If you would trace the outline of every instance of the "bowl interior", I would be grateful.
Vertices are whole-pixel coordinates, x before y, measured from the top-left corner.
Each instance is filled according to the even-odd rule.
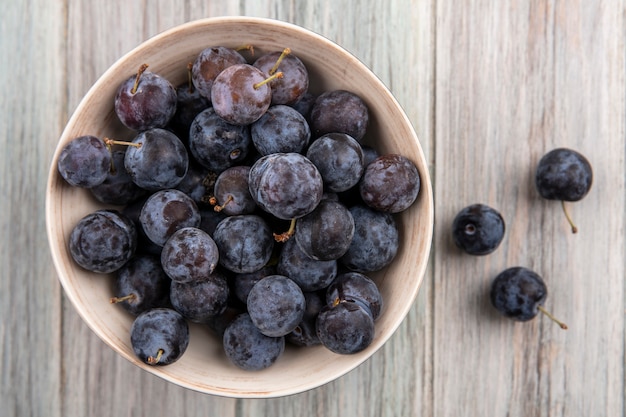
[[[197,391],[231,397],[272,397],[293,394],[320,386],[350,371],[367,359],[392,335],[408,312],[419,290],[426,267],[432,238],[433,216],[432,190],[427,164],[418,140],[410,122],[396,101],[380,80],[355,57],[327,39],[294,25],[267,19],[235,17],[205,19],[188,23],[157,35],[124,56],[102,75],[79,104],[62,135],[51,166],[46,197],[46,217],[48,236],[54,263],[66,294],[89,327],[107,344],[132,363],[169,381]],[[86,190],[74,188],[65,183],[56,170],[56,161],[61,147],[74,137],[85,134],[131,139],[134,135],[118,121],[113,109],[114,97],[118,84],[135,73],[140,64],[149,63],[150,70],[164,76],[176,86],[186,80],[186,66],[203,48],[220,45],[234,47],[251,43],[255,48],[255,56],[289,47],[306,65],[311,77],[311,90],[316,93],[334,89],[349,90],[361,96],[369,107],[371,120],[365,141],[383,153],[400,153],[412,159],[421,174],[422,188],[415,204],[397,217],[401,234],[401,246],[395,261],[387,269],[369,275],[378,283],[385,301],[383,313],[376,323],[375,339],[367,349],[355,355],[337,355],[322,347],[308,348],[288,347],[283,357],[267,369],[256,372],[243,371],[230,364],[223,353],[219,339],[202,326],[192,325],[189,349],[177,363],[163,367],[151,367],[137,360],[132,352],[129,333],[133,318],[119,307],[109,303],[112,278],[88,272],[74,264],[67,249],[70,231],[83,216],[103,206],[95,201]]]

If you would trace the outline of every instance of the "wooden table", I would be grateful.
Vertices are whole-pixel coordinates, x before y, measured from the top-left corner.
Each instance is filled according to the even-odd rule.
[[[75,0],[3,0],[0,20],[0,119],[2,159],[0,175],[0,245],[1,416],[338,416],[616,416],[624,414],[626,223],[626,118],[625,5],[623,0],[451,1],[323,1]],[[65,297],[55,274],[47,244],[44,217],[44,191],[51,158],[64,124],[90,86],[119,57],[147,38],[185,21],[217,15],[245,15],[269,17],[296,23],[338,42],[372,68],[396,96],[414,124],[428,158],[435,190],[436,222],[430,265],[420,294],[408,316],[391,340],[366,363],[338,380],[304,394],[269,400],[239,400],[200,394],[180,388],[140,370],[118,356],[88,329]],[[542,154],[557,146],[571,147],[587,155],[594,168],[594,187],[585,199],[569,206],[580,232],[572,235],[558,203],[540,199],[534,187],[534,168]],[[544,276],[550,291],[546,306],[570,326],[566,332],[545,318],[519,324],[502,318],[490,307],[487,295],[491,279],[504,268],[516,265],[528,266]],[[461,254],[453,245],[449,227],[457,210],[476,201],[494,206],[508,222],[505,240],[495,253],[482,258]]]

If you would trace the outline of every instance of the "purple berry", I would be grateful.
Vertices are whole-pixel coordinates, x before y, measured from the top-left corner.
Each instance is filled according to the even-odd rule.
[[[224,332],[223,339],[223,346],[225,354],[232,363],[241,369],[255,371],[267,368],[276,362],[283,353],[285,348],[285,337],[272,337],[262,334],[253,323],[248,313],[243,313],[236,317],[228,326]]]
[[[111,153],[104,141],[94,136],[87,135],[75,138],[66,144],[60,152],[57,164],[57,168],[59,173],[70,185],[78,187],[93,187],[102,183],[106,180],[112,166],[111,162],[112,158]]]
[[[363,139],[369,123],[369,112],[367,106],[361,98],[355,94],[351,92],[343,90],[335,90],[325,92],[318,96],[313,106],[309,117],[313,136],[318,137],[328,133],[345,133],[349,135],[359,142]]]
[[[209,275],[211,275],[217,266],[219,259],[219,254],[217,246],[209,234],[196,227],[185,227],[176,231],[168,238],[163,247],[161,254],[161,262],[164,270],[173,281],[181,283],[197,282],[206,280]]]
[[[362,200],[369,206],[377,210],[392,213],[398,213],[407,209],[413,204],[419,193],[421,183],[419,173],[414,163],[404,156],[397,154],[387,154],[377,158],[367,166],[359,184],[359,188]]]
[[[120,85],[115,96],[114,105],[115,111],[121,122],[127,127],[137,131],[141,131],[153,128],[163,128],[169,123],[176,111],[177,98],[175,89],[169,81],[159,75],[146,70],[148,65],[144,64],[139,69],[137,74],[130,77]]]
[[[183,355],[189,345],[189,329],[186,320],[177,311],[167,308],[156,308],[144,312],[137,316],[130,329],[131,343],[133,350],[138,359],[149,365],[156,366],[162,366],[174,363]]]
[[[473,204],[462,209],[456,216],[452,225],[452,233],[453,239],[457,247],[472,255],[485,255],[493,252],[500,244],[503,239],[505,232],[505,223],[500,213],[494,209],[484,204]]]
[[[271,103],[271,88],[266,82],[266,76],[262,71],[248,64],[237,64],[227,68],[218,75],[214,81],[211,91],[211,101],[216,113],[227,122],[236,125],[248,125],[258,120],[268,109]]]
[[[137,243],[137,235],[134,223],[124,215],[114,210],[98,210],[85,216],[75,225],[70,234],[69,241],[69,250],[72,257],[77,264],[90,271],[100,273],[111,273],[122,267],[134,254]]]
[[[302,217],[315,209],[321,200],[323,193],[323,183],[321,175],[313,163],[304,156],[297,153],[279,153],[265,156],[256,161],[250,171],[250,179],[249,186],[252,197],[261,208],[280,219],[289,220]]]
[[[233,49],[221,46],[214,46],[201,51],[194,62],[192,68],[192,81],[197,90],[205,97],[210,99],[212,86],[215,79],[223,70],[232,65],[245,63],[244,57]]]
[[[283,72],[283,78],[273,80],[271,83],[272,96],[271,100],[272,104],[282,104],[291,105],[301,99],[308,90],[309,84],[309,77],[307,69],[300,59],[291,53],[288,48],[283,51],[277,51],[268,53],[260,57],[254,62],[253,66],[260,69],[268,78],[278,72]]]
[[[280,337],[289,334],[301,322],[306,305],[305,299],[301,289],[293,280],[281,275],[272,275],[259,280],[252,288],[247,299],[247,309],[253,323],[264,335],[272,337]]]

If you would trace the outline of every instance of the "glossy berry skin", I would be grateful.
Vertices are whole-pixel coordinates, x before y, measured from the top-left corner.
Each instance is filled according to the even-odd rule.
[[[253,323],[250,317],[247,313],[242,313],[233,320],[224,331],[223,339],[223,345],[225,353],[228,358],[233,364],[242,369],[252,371],[264,369],[274,364],[283,353],[285,348],[285,337],[272,337],[262,334]]]
[[[381,156],[378,151],[374,148],[370,146],[362,146],[363,156],[364,154],[364,165],[367,166],[377,158]]]
[[[354,220],[351,213],[342,203],[328,199],[322,199],[316,208],[310,213],[299,219],[296,225],[295,240],[302,251],[310,257],[317,260],[326,261],[338,259],[346,253],[352,241],[355,230]]]
[[[87,135],[78,137],[73,139],[64,146],[59,155],[57,166],[59,174],[72,186],[89,188],[98,185],[104,182],[109,174],[111,167],[111,154],[104,141],[94,136]]]
[[[304,116],[295,109],[285,105],[275,105],[270,107],[264,115],[251,125],[250,129],[252,141],[255,147],[261,155],[268,155],[274,153],[296,152],[301,153],[309,143],[311,135],[309,126]]]
[[[492,305],[504,316],[517,321],[527,321],[533,319],[538,313],[538,306],[543,305],[547,296],[547,289],[543,280],[538,274],[531,270],[523,267],[512,267],[501,272],[494,280],[491,286],[490,297]]]
[[[85,216],[75,225],[70,234],[69,241],[69,250],[72,257],[77,264],[90,271],[100,273],[111,273],[122,267],[134,254],[137,243],[137,235],[134,223],[124,215],[114,210],[103,210],[96,211]]]
[[[149,309],[169,306],[170,292],[170,287],[171,281],[162,269],[160,261],[158,257],[150,255],[137,255],[132,258],[117,271],[113,286],[113,291],[114,297],[112,301],[123,308],[131,314],[136,316]]]
[[[309,79],[308,72],[305,66],[299,58],[293,54],[289,54],[284,56],[276,70],[285,74],[282,78],[271,81],[272,98],[271,100],[272,104],[281,104],[290,105],[300,100],[307,91],[309,87]],[[259,68],[267,77],[271,76],[270,72],[283,52],[281,51],[275,51],[266,54],[260,57],[254,62],[253,66]]]
[[[169,81],[155,73],[149,71],[145,71],[140,75],[136,90],[134,90],[137,76],[133,75],[121,84],[117,91],[114,101],[115,111],[122,123],[131,130],[141,131],[153,128],[164,128],[176,113],[177,98],[176,91]]]
[[[363,151],[359,143],[352,137],[344,133],[328,133],[313,141],[307,151],[306,156],[313,162],[320,172],[327,190],[333,192],[341,192],[346,191],[356,185],[359,181],[364,172],[365,167]]]
[[[317,96],[310,92],[306,92],[298,101],[290,105],[292,107],[298,111],[299,113],[303,115],[308,123],[310,113]]]
[[[192,82],[199,93],[210,100],[212,86],[215,79],[223,70],[232,65],[245,63],[245,58],[239,53],[233,49],[221,46],[214,46],[202,50],[198,55],[192,66]]]
[[[251,196],[262,209],[280,219],[287,220],[304,216],[314,210],[321,200],[323,193],[323,181],[319,172],[313,163],[303,155],[296,153],[279,153],[264,156],[255,162],[250,171],[249,186]]]
[[[248,64],[237,64],[227,68],[218,75],[214,81],[211,90],[211,100],[213,107],[218,115],[229,123],[237,125],[248,125],[258,120],[268,109],[271,103],[271,88],[269,84],[260,84],[267,78],[262,71]]]
[[[224,170],[218,177],[215,183],[214,190],[214,195],[217,200],[217,204],[221,207],[220,211],[227,215],[231,215],[252,214],[256,208],[256,204],[251,195],[249,189],[249,177],[250,167],[245,165],[238,165]]]
[[[189,329],[186,321],[177,311],[167,308],[155,308],[138,315],[131,326],[130,334],[131,344],[134,352],[138,359],[147,364],[155,366],[163,366],[176,362],[186,351],[189,341]]]
[[[225,276],[218,272],[216,272],[207,276],[202,280],[183,283],[174,281],[171,282],[170,297],[173,308],[191,322],[200,323],[207,323],[224,312],[228,304],[229,288]]]
[[[318,315],[316,322],[316,328],[317,334],[321,342],[325,347],[334,352],[340,354],[353,354],[362,351],[370,345],[374,337],[374,321],[371,314],[365,306],[358,300],[347,300],[327,305],[323,308]]]
[[[253,323],[264,335],[274,337],[284,336],[293,331],[303,318],[306,302],[303,292],[295,282],[287,277],[280,275],[272,275],[259,280],[252,288],[247,299],[247,309]]]
[[[294,239],[289,239],[284,245],[281,250],[276,268],[278,273],[288,277],[298,284],[303,291],[316,291],[326,288],[336,277],[338,268],[336,260],[317,260],[310,257],[302,251],[297,243]]]
[[[392,214],[378,211],[362,205],[356,205],[349,209],[355,223],[355,232],[348,251],[339,260],[349,269],[358,272],[378,271],[391,263],[397,254],[399,247],[399,231],[395,220]]]
[[[457,247],[472,255],[486,255],[495,251],[502,241],[505,233],[505,223],[500,213],[491,207],[483,204],[474,204],[464,208],[458,213],[453,221],[452,228],[452,237]]]
[[[181,283],[197,282],[206,280],[209,275],[211,275],[217,266],[219,259],[219,254],[217,246],[209,234],[196,227],[185,227],[176,231],[168,238],[163,247],[161,254],[161,263],[165,272],[173,281]]]
[[[369,112],[367,106],[361,98],[354,93],[344,90],[334,90],[324,92],[317,97],[309,116],[311,130],[314,137],[319,137],[327,133],[346,133],[359,142],[363,139],[369,123]]]
[[[259,216],[253,215],[228,216],[218,224],[213,235],[214,240],[218,247],[220,256],[219,263],[225,268],[236,273],[250,273],[258,270],[265,266],[270,259],[274,244],[273,236],[268,224]]]
[[[335,279],[328,287],[326,291],[326,302],[329,304],[339,301],[354,300],[360,300],[368,307],[373,319],[376,320],[380,316],[383,306],[383,301],[382,296],[375,282],[367,276],[357,272],[348,272],[338,275]]]
[[[135,184],[144,189],[154,191],[176,187],[186,175],[189,163],[188,153],[184,145],[176,135],[164,129],[156,128],[141,132],[134,138],[132,142],[141,146],[128,146],[124,160],[124,166]]]
[[[576,151],[565,148],[558,148],[549,152],[542,157],[539,162],[536,171],[535,179],[536,187],[540,195],[545,199],[567,201],[578,201],[585,197],[592,185],[593,179],[593,175],[592,168],[589,162],[583,155]]]
[[[237,299],[245,305],[250,291],[257,282],[266,277],[272,275],[276,275],[276,266],[270,263],[258,270],[250,273],[235,274],[231,281],[233,291]]]
[[[369,206],[377,210],[392,213],[399,213],[409,208],[414,202],[419,194],[421,183],[419,173],[413,162],[404,156],[397,154],[387,154],[377,158],[367,166],[359,183],[360,194],[363,201]]]
[[[251,144],[250,131],[248,127],[230,124],[217,115],[213,108],[209,108],[197,115],[191,125],[189,135],[189,147],[192,155],[197,162],[209,170],[219,173],[232,166],[240,164],[247,157]]]
[[[189,196],[178,190],[169,189],[155,192],[146,201],[142,207],[139,219],[141,225],[147,237],[157,245],[162,247],[165,243],[176,231],[185,227],[199,227],[201,219],[200,213],[196,204]]]

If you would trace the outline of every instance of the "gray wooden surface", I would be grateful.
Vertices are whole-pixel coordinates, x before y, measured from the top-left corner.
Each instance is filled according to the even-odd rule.
[[[62,0],[3,0],[0,9],[0,226],[0,379],[0,416],[339,416],[624,416],[626,227],[626,118],[625,5],[623,0],[451,1],[336,1]],[[270,400],[238,400],[205,395],[179,388],[139,369],[119,358],[85,326],[63,294],[49,255],[44,223],[44,196],[47,173],[56,142],[67,120],[91,84],[119,57],[144,40],[168,28],[193,19],[221,15],[252,15],[286,20],[315,31],[341,44],[374,70],[395,95],[414,124],[430,162],[435,190],[436,220],[431,262],[422,290],[409,315],[388,344],[363,365],[338,380],[308,393]],[[533,168],[543,153],[560,145],[583,151],[594,167],[595,181],[590,195],[569,207],[581,231],[571,235],[558,203],[540,200],[533,186]],[[566,332],[543,317],[523,325],[502,319],[492,310],[486,297],[491,279],[503,268],[516,265],[531,267],[545,277],[550,293],[546,306],[570,326]],[[479,201],[500,209],[507,223],[506,239],[495,253],[479,258],[463,255],[453,248],[449,226],[458,209]]]

